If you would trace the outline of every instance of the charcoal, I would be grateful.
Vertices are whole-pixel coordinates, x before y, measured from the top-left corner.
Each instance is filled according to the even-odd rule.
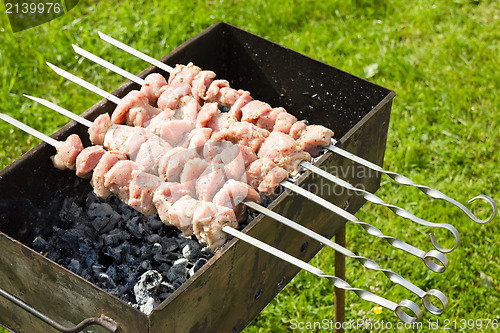
[[[193,259],[199,257],[199,253],[200,247],[199,243],[192,241],[190,242],[188,242],[182,249],[182,253],[185,259]]]
[[[168,270],[167,275],[168,280],[173,282],[174,281],[180,278],[184,278],[185,279],[188,273],[187,264],[188,266],[188,260],[184,258],[183,258],[176,260],[170,269]]]
[[[140,267],[145,270],[151,270],[152,268],[151,262],[149,260],[145,260],[141,262]]]
[[[67,267],[69,270],[77,274],[80,274],[81,272],[81,265],[79,261],[75,259],[71,259],[70,262]]]
[[[176,239],[177,243],[179,248],[181,249],[186,245],[189,243],[190,239],[191,238],[182,237],[180,237]]]
[[[184,277],[179,277],[173,281],[172,284],[172,285],[175,290],[179,288],[186,280],[186,278]]]
[[[93,272],[95,276],[99,276],[100,273],[104,270],[105,270],[105,267],[103,265],[99,264],[94,264],[93,266],[92,264],[92,268],[91,266]]]
[[[214,254],[214,253],[208,246],[204,246],[206,247],[203,247],[200,251],[202,255],[208,258],[212,257]]]
[[[147,315],[149,315],[159,303],[158,299],[157,298],[149,297],[145,302],[145,303],[139,305],[139,310]]]
[[[114,296],[119,297],[121,293],[120,289],[117,287],[111,289],[109,288],[104,287],[107,289],[107,292]]]
[[[105,253],[107,255],[112,258],[116,261],[118,262],[121,261],[122,257],[122,248],[118,247],[109,247]]]
[[[148,216],[146,221],[148,226],[151,231],[158,231],[164,224],[159,218],[157,214],[152,215]]]
[[[154,270],[149,270],[142,274],[137,284],[134,287],[134,293],[138,304],[144,304],[149,297],[153,297],[155,294],[162,281],[162,277],[161,274]]]
[[[104,244],[107,246],[113,247],[118,245],[120,242],[124,240],[124,238],[122,234],[122,232],[114,232],[116,233],[111,233],[104,236]]]
[[[140,235],[143,235],[144,234],[146,230],[144,228],[142,223],[138,223],[137,228]]]
[[[133,266],[137,261],[136,257],[130,254],[126,254],[125,258],[125,262],[131,266]]]
[[[161,244],[159,243],[154,243],[152,248],[151,251],[154,254],[162,254],[163,250]]]
[[[153,257],[154,261],[161,264],[170,262],[172,261],[167,255],[159,254],[155,254]]]
[[[133,218],[127,221],[126,224],[127,229],[128,229],[133,236],[137,238],[141,238],[142,236],[140,232],[139,231],[138,223],[137,223],[139,219],[138,217],[133,217]]]
[[[165,263],[161,263],[157,268],[157,271],[161,272],[163,275],[163,272],[167,272],[171,266],[168,263],[164,262]]]
[[[96,231],[105,232],[109,231],[114,228],[120,219],[120,215],[115,211],[113,209],[109,204],[105,203],[94,203],[90,205],[88,215],[92,220],[91,222],[94,227]]]
[[[147,241],[151,244],[157,243],[161,241],[161,237],[157,234],[152,234],[147,237]]]
[[[169,252],[164,255],[169,259],[167,260],[174,261],[178,259],[182,258],[182,254],[181,253],[173,252]]]
[[[161,239],[161,244],[163,248],[163,250],[167,252],[171,252],[177,249],[178,249],[178,245],[174,238],[165,237]]]
[[[105,273],[105,274],[109,276],[113,281],[118,280],[118,276],[117,273],[116,268],[113,264],[113,266],[109,266]]]
[[[63,206],[59,214],[60,217],[63,222],[71,221],[74,219],[78,219],[82,213],[82,209],[78,205],[68,198],[66,198],[63,204]]]
[[[189,270],[189,275],[190,277],[194,275],[207,261],[207,259],[203,258],[201,258],[196,261],[196,262]]]
[[[144,244],[140,249],[140,257],[144,259],[152,256],[151,247],[149,244]]]
[[[106,287],[106,289],[114,289],[116,288],[116,284],[114,281],[108,274],[104,273],[99,273],[98,275],[99,279],[103,282]]]
[[[128,247],[128,253],[129,253],[134,256],[138,257],[141,253],[140,247],[137,245],[130,245],[132,246]]]
[[[167,299],[172,293],[168,292],[164,292],[162,293],[158,293],[158,298],[161,300]]]
[[[32,245],[33,247],[36,251],[40,251],[46,248],[47,244],[47,240],[46,242],[45,239],[39,236],[34,240]]]
[[[48,258],[70,270],[145,313],[149,313],[160,303],[170,295],[201,267],[214,254],[205,244],[201,245],[193,238],[184,236],[174,227],[165,225],[156,214],[144,216],[123,203],[114,194],[105,200],[96,197],[93,192],[89,192],[86,200],[81,207],[69,198],[65,201],[59,215],[61,222],[46,235],[35,238],[31,247]],[[138,300],[135,289],[146,276],[155,276],[161,283],[161,287],[147,289]]]

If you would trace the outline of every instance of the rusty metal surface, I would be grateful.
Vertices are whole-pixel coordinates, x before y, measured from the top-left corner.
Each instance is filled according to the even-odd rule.
[[[188,281],[147,317],[123,302],[26,247],[35,237],[59,222],[58,215],[65,197],[70,195],[82,201],[90,187],[87,180],[78,179],[71,171],[63,172],[52,167],[49,157],[54,152],[52,147],[41,144],[0,172],[0,283],[6,290],[39,310],[47,309],[47,314],[66,324],[79,322],[83,319],[104,314],[119,323],[124,332],[220,332],[241,331],[297,273],[297,269],[242,242],[232,240]],[[215,24],[161,59],[171,65],[193,61],[197,66],[215,71],[220,78],[228,79],[233,87],[250,90],[254,98],[263,100],[274,106],[283,106],[298,118],[330,127],[336,132],[335,137],[343,148],[382,166],[393,92],[226,24]],[[307,262],[321,249],[321,245],[267,217],[260,216],[245,228],[246,232]],[[330,239],[345,222],[316,204],[296,195],[283,194],[271,206],[277,212],[300,223]],[[340,156],[327,153],[318,162],[328,171],[348,171],[343,177],[354,185],[362,184],[366,190],[375,191],[380,184],[380,175],[360,171],[352,162]],[[17,332],[52,332],[51,328],[36,318],[21,311],[14,305],[0,298],[0,323]],[[354,213],[363,205],[364,199],[345,192],[338,194],[340,189],[307,172],[302,177],[303,186],[339,205],[349,202],[348,212]],[[104,112],[112,112],[114,104],[102,100],[82,115],[91,120]],[[61,139],[75,132],[87,138],[85,127],[71,122],[52,136]],[[118,89],[115,95],[122,96],[138,85],[129,82]],[[144,76],[157,68],[150,67],[139,75]]]

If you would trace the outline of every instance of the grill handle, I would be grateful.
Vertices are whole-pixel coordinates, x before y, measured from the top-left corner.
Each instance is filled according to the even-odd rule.
[[[103,327],[109,331],[114,333],[119,331],[119,325],[110,318],[102,314],[99,318],[93,317],[85,319],[75,326],[71,327],[66,327],[62,325],[53,319],[45,315],[28,304],[4,290],[5,289],[0,288],[0,295],[11,301],[31,314],[37,317],[48,324],[61,332],[70,333],[74,333],[79,332],[89,326],[94,325],[98,325]]]

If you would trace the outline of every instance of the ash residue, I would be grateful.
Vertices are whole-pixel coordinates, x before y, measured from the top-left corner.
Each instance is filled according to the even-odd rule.
[[[113,196],[105,200],[100,199],[90,192],[84,206],[80,207],[70,199],[66,200],[60,213],[61,225],[54,227],[49,234],[38,238],[33,242],[32,247],[52,260],[146,313],[150,312],[199,269],[213,256],[213,252],[204,244],[200,245],[196,240],[184,237],[176,228],[163,224],[156,214],[148,216],[140,214]]]

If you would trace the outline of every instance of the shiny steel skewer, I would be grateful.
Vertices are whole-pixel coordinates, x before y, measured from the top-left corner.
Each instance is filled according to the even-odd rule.
[[[480,224],[490,223],[497,214],[497,206],[495,201],[490,197],[486,195],[479,195],[469,200],[468,204],[478,199],[482,199],[489,203],[492,208],[492,214],[488,219],[482,220],[475,216],[469,209],[459,202],[437,190],[426,186],[417,184],[408,178],[392,171],[388,171],[377,165],[358,156],[348,152],[338,147],[337,148],[333,142],[327,149],[342,156],[352,160],[373,170],[386,174],[395,181],[403,185],[415,187],[422,191],[430,197],[443,200],[454,205],[460,209],[473,221]],[[115,39],[98,31],[100,38],[107,42],[160,68],[170,73],[173,69],[173,68],[151,57],[146,55]],[[455,249],[458,244],[458,240],[456,238],[456,244],[451,250],[443,252],[449,252]],[[436,240],[432,240],[433,236],[430,237],[435,247],[437,245]]]
[[[434,272],[440,273],[445,271],[449,263],[445,255],[444,255],[438,251],[432,250],[427,253],[419,249],[409,245],[393,237],[383,235],[380,230],[367,223],[359,221],[353,214],[351,218],[347,218],[355,223],[360,223],[363,227],[365,231],[374,236],[378,237],[382,237],[389,241],[390,244],[395,247],[403,250],[424,260],[425,265]],[[115,100],[110,100],[118,104],[120,100],[119,98],[111,94],[64,70],[47,62],[48,65],[58,74],[100,95],[105,98],[112,95]],[[300,188],[301,191],[293,189],[298,193],[314,201],[328,203],[328,205],[321,204],[326,208],[338,215],[341,215],[347,212],[314,194]],[[292,184],[286,181],[285,181],[280,184],[286,187],[285,183]],[[433,260],[440,262],[440,264],[436,264]]]
[[[386,174],[395,181],[403,185],[415,187],[422,191],[430,197],[443,200],[454,205],[460,209],[473,221],[480,224],[490,223],[497,214],[497,206],[495,202],[491,197],[484,195],[479,195],[469,200],[468,204],[478,199],[482,199],[489,203],[492,208],[492,214],[488,219],[482,220],[476,217],[469,209],[459,202],[437,190],[426,186],[417,184],[410,179],[404,176],[394,172],[388,171],[377,165],[358,156],[348,152],[336,146],[333,141],[332,144],[327,147],[327,149],[373,170]]]
[[[319,277],[327,278],[335,287],[346,290],[352,291],[358,295],[362,299],[377,304],[394,312],[403,322],[408,323],[416,322],[421,318],[422,313],[418,306],[413,301],[404,300],[397,304],[391,301],[371,293],[365,290],[351,287],[348,283],[343,280],[331,275],[328,275],[321,270],[311,265],[292,256],[254,238],[235,229],[228,227],[223,227],[223,231],[248,243],[255,246],[292,264]],[[404,308],[409,309],[416,317],[409,316],[403,309]]]
[[[460,237],[458,230],[453,226],[449,224],[439,223],[433,223],[422,219],[402,208],[385,202],[379,197],[368,191],[355,187],[349,183],[315,166],[309,162],[302,162],[301,165],[305,168],[349,190],[355,191],[363,196],[367,201],[387,207],[397,215],[415,222],[425,226],[441,228],[448,230],[452,233],[455,240],[454,246],[450,249],[441,247],[437,242],[436,238],[433,232],[429,234],[431,242],[436,249],[444,253],[450,252],[456,249],[459,245]]]
[[[347,220],[360,225],[368,233],[373,236],[385,239],[390,244],[394,247],[402,250],[410,254],[423,260],[426,266],[431,270],[438,273],[443,273],[449,264],[448,258],[442,253],[436,250],[432,250],[427,253],[394,237],[384,235],[379,229],[368,223],[360,221],[357,217],[326,200],[286,180],[280,183],[282,186],[319,204]],[[435,263],[433,260],[439,261],[440,264]]]
[[[439,223],[432,223],[422,219],[407,211],[397,206],[388,204],[380,198],[369,192],[356,188],[347,182],[324,171],[308,162],[301,162],[301,166],[343,187],[360,193],[367,200],[373,203],[387,207],[393,211],[397,215],[425,226],[443,228],[448,230],[452,233],[455,240],[454,246],[450,249],[441,247],[437,242],[434,233],[429,234],[431,242],[436,249],[444,253],[453,251],[458,247],[460,238],[458,230],[454,227],[452,225]],[[73,44],[72,46],[76,53],[116,73],[121,75],[142,86],[145,81],[141,78],[79,47]]]
[[[248,201],[242,201],[246,206],[267,216],[272,218],[281,223],[321,243],[346,256],[356,259],[364,266],[369,269],[383,272],[389,280],[409,290],[421,298],[426,309],[433,314],[439,315],[445,311],[448,305],[448,299],[440,290],[433,289],[426,292],[394,272],[388,269],[384,269],[374,261],[365,257],[360,256],[317,233],[297,223],[254,202]],[[93,124],[90,121],[67,110],[55,104],[44,99],[26,95],[22,95],[35,101],[88,127]],[[429,298],[431,296],[435,296],[442,303],[442,309],[433,305]]]
[[[376,262],[368,258],[357,255],[346,248],[341,246],[327,238],[287,218],[253,202],[242,202],[249,207],[282,223],[306,235],[346,256],[357,260],[365,267],[372,270],[383,272],[389,280],[407,289],[422,299],[425,308],[433,314],[438,315],[442,314],[448,306],[448,299],[440,290],[432,289],[427,292],[419,288],[391,270],[384,269]],[[442,305],[442,309],[433,305],[429,298],[431,296],[438,298]]]
[[[0,119],[1,119],[22,130],[27,133],[56,148],[60,145],[59,141],[48,136],[36,130],[21,122],[14,118],[2,113],[0,113]]]
[[[418,321],[422,316],[422,312],[418,305],[411,301],[407,300],[403,300],[398,304],[364,290],[352,287],[344,281],[334,276],[330,276],[313,266],[235,229],[229,226],[225,226],[222,230],[227,233],[267,252],[283,260],[320,277],[328,278],[336,287],[355,292],[361,298],[365,300],[379,305],[394,311],[401,320],[407,323],[412,323]],[[352,252],[284,217],[275,213],[270,210],[255,203],[247,201],[243,203],[249,207],[269,216],[305,234],[314,238],[318,237],[318,240],[325,243],[335,249],[361,261],[364,266],[368,268],[383,272],[393,282],[401,285],[421,297],[425,306],[431,313],[439,315],[448,307],[448,301],[446,297],[442,292],[433,289],[428,292],[425,292],[390,270],[384,270],[372,260],[354,255]],[[17,127],[55,147],[57,147],[59,141],[55,140],[15,119],[7,115],[0,113],[0,119],[1,119]],[[76,115],[56,105],[58,110],[65,110],[63,114],[67,115],[72,114],[72,119],[87,125],[88,120]],[[442,309],[436,307],[429,301],[429,296],[435,296],[444,304]],[[414,313],[415,317],[410,316],[404,312],[403,308],[407,308]],[[37,98],[27,95],[23,95],[38,102],[43,99]],[[53,103],[43,100],[44,101],[54,105]]]

